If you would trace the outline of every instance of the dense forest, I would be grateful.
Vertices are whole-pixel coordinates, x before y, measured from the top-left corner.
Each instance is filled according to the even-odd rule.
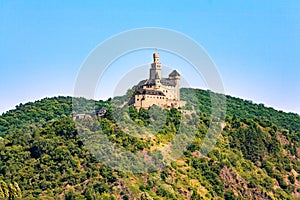
[[[90,200],[97,199],[206,199],[300,199],[300,116],[293,113],[287,113],[237,98],[226,96],[226,113],[222,117],[224,122],[220,129],[221,133],[213,148],[205,153],[201,147],[208,130],[214,122],[211,116],[212,108],[211,98],[219,95],[210,91],[182,88],[181,93],[181,99],[186,100],[188,105],[179,109],[164,110],[154,106],[152,111],[141,109],[137,111],[134,107],[126,105],[122,108],[116,109],[116,103],[126,100],[126,96],[112,99],[96,101],[81,98],[61,97],[46,98],[39,101],[22,104],[0,116],[0,199],[86,199]],[[147,172],[134,173],[129,171],[111,167],[113,163],[106,163],[101,160],[104,154],[96,155],[97,148],[87,148],[87,144],[96,145],[90,141],[98,139],[98,135],[104,135],[109,143],[127,152],[151,155],[153,166],[149,165]],[[172,142],[179,130],[193,131],[195,134],[188,146],[176,160],[162,161],[162,152],[160,148]],[[180,124],[184,111],[196,111],[187,117],[187,123],[193,123],[194,129]],[[132,129],[133,126],[140,127],[141,132],[147,128],[152,126],[151,137],[139,137],[140,132]],[[133,165],[125,160],[119,160],[130,169],[143,165],[138,161]],[[77,123],[71,116],[84,113],[88,115]],[[153,116],[166,122],[156,130],[159,125],[151,121]],[[101,108],[108,109],[103,116],[96,115]],[[131,134],[124,133],[124,127],[130,130]],[[74,110],[74,104],[78,104],[83,105]],[[164,167],[156,169],[155,165]],[[101,144],[102,139],[95,141]],[[122,112],[126,108],[129,113]]]

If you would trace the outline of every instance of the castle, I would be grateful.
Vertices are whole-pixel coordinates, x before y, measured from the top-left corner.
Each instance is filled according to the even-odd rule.
[[[141,81],[134,87],[135,91],[134,96],[131,101],[131,104],[135,104],[134,105],[138,111],[141,107],[147,109],[154,104],[161,107],[168,109],[173,108],[178,108],[185,105],[183,104],[186,102],[180,101],[180,75],[175,69],[170,73],[168,78],[162,78],[161,74],[162,66],[159,60],[159,54],[154,52],[153,57],[153,62],[151,65],[149,79],[143,80]]]

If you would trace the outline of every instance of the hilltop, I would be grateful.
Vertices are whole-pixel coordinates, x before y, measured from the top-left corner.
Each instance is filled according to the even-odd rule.
[[[190,146],[178,160],[172,162],[164,169],[148,173],[133,173],[115,170],[98,161],[87,149],[79,135],[72,117],[72,98],[59,96],[19,105],[0,116],[0,199],[10,198],[38,199],[294,199],[300,196],[300,116],[293,113],[287,113],[266,107],[262,104],[255,104],[250,101],[230,96],[226,96],[227,109],[222,133],[213,149],[205,156],[201,156],[201,145],[211,122],[211,92],[198,89],[181,89],[181,100],[188,99],[190,103],[187,107],[199,108],[196,118],[197,130],[196,136]],[[95,101],[78,98],[76,102],[83,102],[87,106],[75,111],[79,113],[91,113],[88,106],[95,106],[96,111],[104,107],[108,109],[106,114],[95,121],[87,121],[91,127],[101,126],[110,141],[127,151],[134,152],[145,152],[157,146],[168,144],[176,134],[181,111],[174,109],[166,110],[167,122],[157,134],[155,140],[135,137],[124,133],[115,122],[111,111],[113,104],[111,99],[104,101]],[[142,109],[138,110],[130,106],[130,118],[141,127],[146,127],[150,122],[149,111]],[[118,97],[115,101],[123,101],[125,97]],[[161,152],[155,152],[159,157]]]

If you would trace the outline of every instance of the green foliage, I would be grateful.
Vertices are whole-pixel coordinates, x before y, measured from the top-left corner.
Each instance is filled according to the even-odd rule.
[[[8,183],[8,184],[4,182],[4,181],[0,179],[0,199],[4,199],[11,200],[20,199],[22,198],[22,194],[19,186],[16,182],[12,183]]]
[[[224,199],[227,200],[235,200],[236,198],[233,192],[234,191],[228,190],[227,190],[224,195]]]
[[[240,127],[235,130],[233,130],[230,134],[232,137],[230,141],[231,147],[234,148],[241,150],[245,158],[250,160],[255,163],[260,162],[262,161],[264,156],[266,152],[266,147],[265,149],[266,144],[264,142],[263,134],[260,128],[255,125],[257,124],[251,123],[251,125],[247,127]]]
[[[91,134],[101,130],[113,144],[127,151],[143,153],[159,164],[163,157],[163,152],[159,149],[171,143],[180,128],[184,128],[181,123],[183,115],[178,109],[164,110],[154,106],[149,110],[142,109],[138,111],[132,106],[124,106],[129,112],[125,115],[121,107],[117,113],[112,112],[115,105],[128,99],[127,95],[106,101],[94,101],[81,98],[61,97],[48,98],[32,103],[20,104],[13,110],[7,112],[0,116],[0,199],[86,199],[90,200],[99,199],[212,199],[249,199],[245,194],[260,195],[256,198],[292,199],[292,192],[296,190],[295,185],[299,180],[299,176],[295,178],[294,171],[300,173],[299,153],[300,141],[300,117],[296,114],[283,112],[244,100],[227,96],[226,126],[212,151],[204,157],[201,156],[203,139],[207,136],[207,131],[214,121],[210,115],[211,111],[211,98],[218,98],[218,94],[196,89],[181,89],[182,99],[188,101],[185,109],[199,108],[198,112],[187,117],[197,126],[196,137],[178,161],[174,161],[162,171],[142,174],[132,174],[115,170],[100,163],[85,147],[72,119],[72,114],[77,113],[93,114],[103,107],[108,108],[107,112],[103,118],[92,117],[92,120],[82,120],[83,124],[88,128]],[[136,137],[147,128],[153,129],[153,138],[144,138]],[[122,125],[129,129],[133,127],[140,128],[130,135],[122,130]],[[225,168],[232,169],[228,173],[237,173],[224,175]],[[117,124],[115,118],[119,113],[121,122]],[[155,121],[164,121],[163,126],[159,126]],[[79,104],[78,109],[72,110],[72,102],[75,107]],[[235,181],[230,180],[230,176],[235,177]],[[236,185],[242,182],[247,184]]]

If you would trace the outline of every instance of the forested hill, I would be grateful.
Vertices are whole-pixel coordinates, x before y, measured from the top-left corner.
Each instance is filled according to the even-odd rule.
[[[170,163],[165,169],[148,173],[133,173],[115,170],[99,162],[87,149],[79,136],[72,117],[72,97],[62,97],[46,98],[39,101],[19,105],[13,110],[8,111],[0,116],[0,199],[174,199],[295,199],[300,197],[300,118],[298,114],[287,113],[237,98],[226,96],[226,115],[225,120],[226,124],[216,145],[206,156],[201,156],[201,145],[211,122],[210,114],[211,110],[211,92],[199,89],[181,89],[181,99],[187,99],[192,103],[187,106],[200,108],[196,118],[197,132],[192,143],[179,159]],[[98,101],[86,100],[79,98],[77,102],[83,101],[87,106],[75,111],[81,113],[87,113],[89,105],[96,104],[95,111],[103,107],[109,109],[103,118],[91,117],[96,120],[86,119],[93,128],[98,123],[110,141],[127,151],[134,152],[144,152],[161,154],[157,147],[170,143],[175,136],[178,128],[178,120],[181,115],[180,110],[172,109],[166,112],[168,117],[165,125],[155,136],[156,140],[134,137],[124,133],[117,125],[112,115],[112,100]],[[141,109],[138,113],[133,107],[129,107],[130,117],[139,126],[147,126],[150,122],[149,111]],[[118,97],[120,101],[125,97]]]

